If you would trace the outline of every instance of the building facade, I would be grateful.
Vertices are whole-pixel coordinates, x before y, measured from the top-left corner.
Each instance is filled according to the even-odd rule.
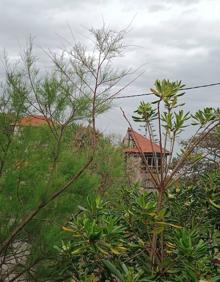
[[[160,146],[132,129],[128,128],[127,133],[124,139],[123,138],[123,143],[125,147],[124,151],[125,157],[125,162],[128,179],[130,183],[138,183],[144,188],[153,189],[154,185],[152,179],[152,174],[155,178],[160,177],[161,171],[161,165],[165,162],[167,157],[170,153],[162,148],[162,152]],[[150,169],[151,173],[148,173]]]

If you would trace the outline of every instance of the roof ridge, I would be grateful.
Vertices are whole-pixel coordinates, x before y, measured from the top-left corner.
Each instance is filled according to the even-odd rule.
[[[146,140],[147,141],[151,142],[151,140],[140,133],[134,130],[129,128],[131,132],[132,132],[138,135],[142,138]],[[159,146],[157,143],[153,142],[151,143]]]
[[[30,118],[43,119],[50,119],[46,116],[42,115],[39,115],[35,114],[37,115],[33,114],[29,114],[31,115],[27,115],[22,118]]]
[[[51,122],[51,119],[42,115],[38,115],[31,114],[27,115],[21,118],[17,123],[17,125],[22,126],[29,125],[34,126],[46,124],[46,123]]]
[[[134,152],[138,151],[139,153],[140,149],[142,152],[149,153],[161,153],[161,149],[159,144],[153,142],[153,141],[139,133],[134,130],[130,128],[128,128],[128,133],[129,135],[133,140],[135,144],[134,143],[134,148],[129,148],[125,150],[128,152]],[[164,153],[168,153],[169,152],[163,149],[165,148],[162,148],[162,152]]]

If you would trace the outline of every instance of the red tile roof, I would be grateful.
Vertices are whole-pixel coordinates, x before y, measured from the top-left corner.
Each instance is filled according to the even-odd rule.
[[[31,115],[21,118],[17,125],[20,126],[36,126],[48,124],[48,121],[50,121],[50,119],[45,117],[42,115]]]
[[[128,138],[133,140],[134,143],[133,147],[126,148],[124,151],[127,153],[140,153],[141,150],[144,153],[161,153],[160,146],[157,144],[153,143],[147,138],[135,131],[130,128],[128,128],[127,135],[128,133]],[[163,154],[165,152],[164,149],[162,150]],[[167,152],[166,150],[166,154],[169,154],[168,150]]]

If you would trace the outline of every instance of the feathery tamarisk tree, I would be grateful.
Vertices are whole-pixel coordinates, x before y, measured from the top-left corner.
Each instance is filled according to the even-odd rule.
[[[135,77],[127,81],[122,86],[123,79],[130,75],[135,74],[137,70],[132,71],[130,69],[119,71],[118,68],[114,68],[113,65],[114,61],[117,57],[122,56],[126,46],[124,42],[124,38],[126,33],[126,29],[119,32],[116,32],[108,28],[104,25],[101,29],[91,29],[90,32],[93,36],[95,40],[90,48],[85,48],[85,46],[80,43],[76,43],[72,48],[63,52],[61,56],[50,54],[50,56],[57,68],[57,70],[66,80],[72,84],[75,89],[75,93],[82,95],[90,102],[87,105],[87,115],[91,126],[95,131],[96,125],[96,116],[101,113],[107,110],[110,106],[113,98],[119,94],[141,75],[143,73],[138,73]],[[93,145],[97,143],[96,136],[93,134]]]
[[[48,73],[42,75],[37,66],[37,60],[32,54],[32,43],[26,51],[22,61],[22,65],[17,68],[6,68],[6,83],[2,90],[0,98],[1,119],[0,130],[0,207],[1,228],[0,233],[0,276],[2,280],[14,281],[26,275],[33,276],[39,263],[50,260],[51,256],[39,241],[44,236],[44,232],[51,232],[48,242],[58,235],[49,230],[52,224],[58,225],[72,212],[71,203],[74,199],[74,188],[83,190],[85,186],[94,187],[92,174],[87,170],[95,158],[97,142],[96,117],[110,107],[112,99],[130,84],[133,80],[122,84],[122,81],[131,71],[118,71],[114,66],[114,59],[122,55],[125,46],[123,42],[125,31],[117,32],[104,27],[102,29],[91,29],[94,44],[92,49],[87,50],[85,46],[79,43],[74,44],[70,51],[64,51],[61,57],[50,53],[54,68]],[[88,137],[91,141],[92,146],[83,151],[73,152],[72,147],[74,136],[74,124],[81,119],[88,120],[90,124]],[[46,121],[46,125],[40,127],[20,126],[19,122],[21,118],[28,115],[30,116],[39,115]],[[40,251],[31,254],[33,245]],[[17,261],[18,256],[23,259]]]

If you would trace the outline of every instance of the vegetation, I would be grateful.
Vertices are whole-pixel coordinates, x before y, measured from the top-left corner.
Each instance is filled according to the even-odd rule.
[[[33,279],[32,269],[41,276],[41,265],[55,256],[53,245],[60,240],[60,227],[76,208],[77,204],[84,203],[87,194],[93,195],[99,191],[104,194],[118,183],[123,175],[123,161],[120,151],[112,145],[109,140],[97,132],[95,123],[96,117],[110,106],[112,97],[120,92],[121,87],[116,87],[127,73],[115,70],[113,62],[115,57],[119,55],[123,48],[122,42],[123,34],[104,29],[90,31],[95,39],[93,56],[88,55],[83,45],[75,44],[69,55],[69,60],[63,61],[63,55],[59,58],[51,55],[55,68],[45,75],[37,67],[37,62],[32,53],[32,44],[25,52],[22,63],[13,67],[6,59],[6,82],[2,85],[0,101],[1,120],[0,149],[0,216],[1,220],[0,245],[0,276],[2,280],[15,281],[28,272]],[[44,124],[40,126],[22,125],[22,117],[37,115],[43,116]],[[78,125],[82,119],[85,125]]]
[[[160,149],[160,156],[152,149],[156,173],[152,171],[140,147],[136,144],[145,166],[146,173],[150,175],[155,192],[143,191],[138,183],[129,184],[125,176],[122,148],[111,143],[110,139],[102,135],[96,128],[96,117],[107,110],[111,105],[112,99],[131,83],[118,86],[129,71],[118,72],[113,66],[114,58],[122,54],[124,46],[123,40],[124,32],[115,32],[104,28],[90,31],[95,38],[93,55],[83,46],[77,43],[68,53],[62,54],[60,58],[49,53],[55,68],[46,75],[41,74],[32,52],[32,46],[26,50],[22,65],[13,69],[6,60],[6,83],[2,86],[0,100],[0,275],[0,281],[128,281],[220,281],[220,210],[219,137],[220,109],[206,108],[195,113],[185,112],[181,101],[183,85],[180,81],[157,80],[151,93],[155,99],[153,103],[141,102],[133,117],[134,121],[143,124],[148,138],[153,142],[158,142]],[[187,127],[195,127],[191,138],[184,143],[179,154],[175,155],[177,140]],[[40,115],[44,121],[43,125],[22,124],[22,117]],[[133,127],[122,109],[124,117],[131,128]],[[205,162],[208,158],[213,165],[207,167]],[[196,173],[196,167],[202,170],[202,175]]]
[[[193,204],[189,204],[186,195],[178,194],[178,200],[187,210],[175,202],[173,197],[167,196],[165,207],[159,215],[156,211],[156,199],[154,194],[140,193],[136,187],[129,189],[123,189],[120,195],[121,199],[116,208],[110,203],[102,201],[98,198],[94,199],[88,198],[88,204],[86,209],[81,209],[81,213],[72,220],[63,229],[65,233],[69,235],[58,248],[59,258],[53,269],[55,276],[63,275],[62,270],[75,281],[104,281],[108,279],[112,281],[198,281],[203,278],[209,281],[218,274],[217,266],[213,263],[213,258],[218,255],[219,237],[218,223],[212,221],[215,212],[216,216],[218,212],[210,202],[207,206],[202,203],[204,199],[200,200],[195,193],[187,192],[193,195]],[[159,268],[152,272],[149,254],[151,238],[156,227],[157,234],[164,233],[164,259]],[[199,207],[195,214],[195,204]],[[204,217],[199,217],[198,214],[204,214]]]

